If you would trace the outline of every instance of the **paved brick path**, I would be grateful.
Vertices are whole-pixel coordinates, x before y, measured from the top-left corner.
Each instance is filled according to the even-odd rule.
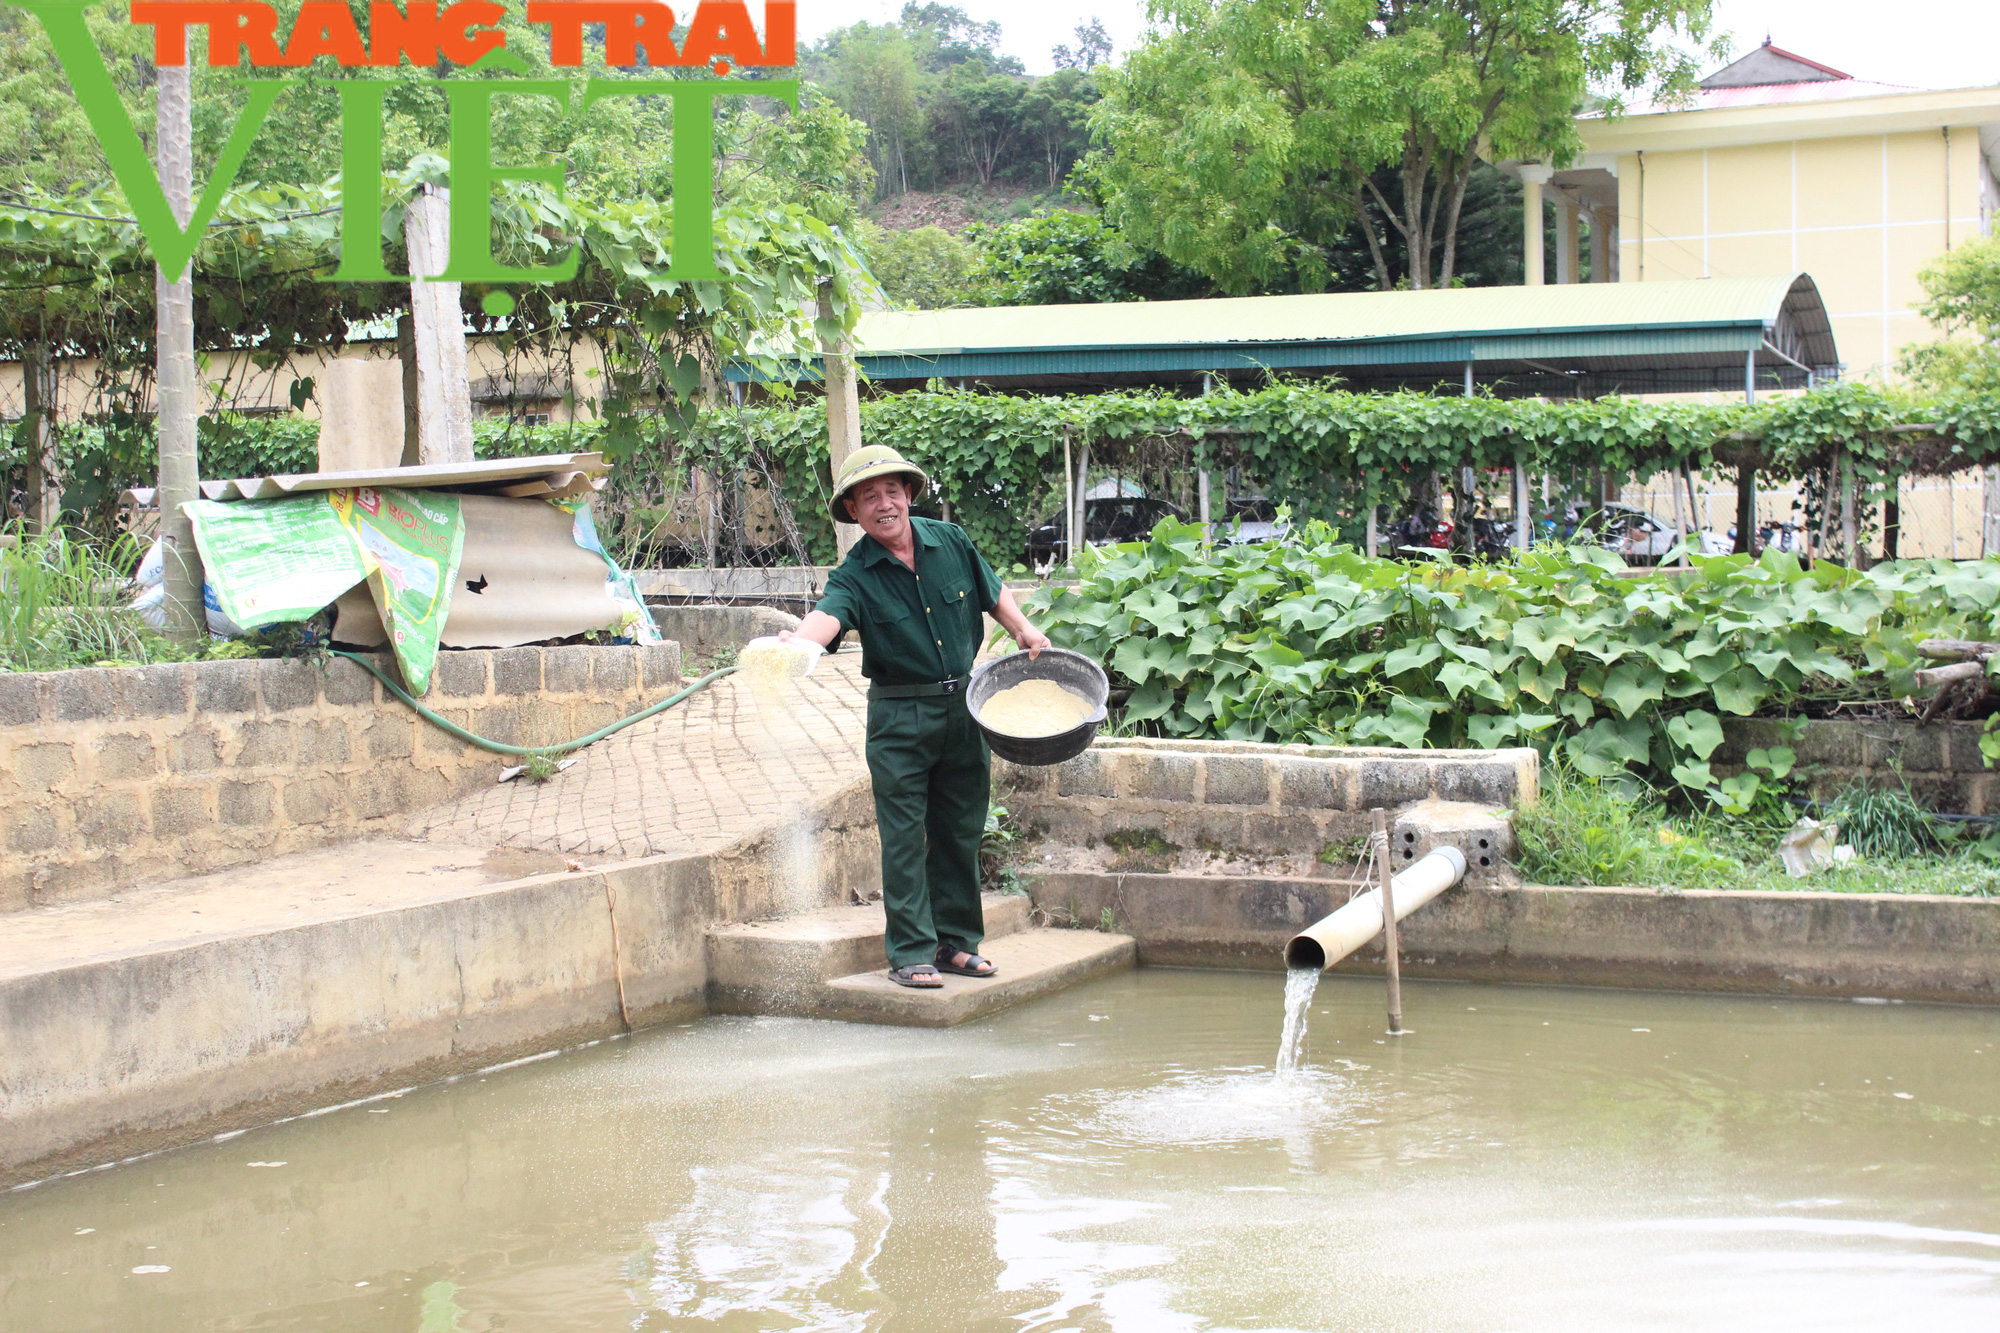
[[[474,793],[413,818],[405,833],[430,842],[476,846],[507,845],[621,860],[655,854],[695,852],[728,845],[773,822],[779,815],[827,797],[865,775],[865,685],[859,674],[859,653],[844,653],[823,661],[811,676],[764,708],[743,674],[732,675],[653,719],[639,723],[581,752],[578,763],[542,785],[522,778]]]

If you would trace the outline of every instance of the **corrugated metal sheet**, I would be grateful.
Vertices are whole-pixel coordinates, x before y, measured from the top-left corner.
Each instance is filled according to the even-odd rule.
[[[1796,277],[1455,289],[1424,292],[1376,292],[912,312],[872,312],[862,316],[854,339],[863,358],[1010,350],[1037,351],[1285,343],[1331,343],[1561,333],[1613,335],[1638,328],[1768,325],[1774,321]]]
[[[466,529],[458,576],[440,641],[449,648],[505,647],[573,636],[617,623],[624,610],[607,592],[605,561],[598,555],[575,544],[572,516],[553,505],[469,494],[460,501]],[[351,589],[336,604],[335,638],[341,642],[372,647],[386,641],[381,620],[366,584]]]
[[[210,500],[269,499],[297,493],[367,486],[418,489],[496,488],[509,481],[523,483],[505,490],[519,497],[580,494],[609,469],[600,453],[590,452],[456,464],[302,474],[201,482],[202,493]],[[544,483],[544,490],[528,484]]]

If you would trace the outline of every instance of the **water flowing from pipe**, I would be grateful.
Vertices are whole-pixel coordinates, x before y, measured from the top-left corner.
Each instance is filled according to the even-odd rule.
[[[1303,1062],[1309,1009],[1321,974],[1320,968],[1288,968],[1284,1000],[1285,1012],[1275,1076],[1279,1081],[1287,1079],[1299,1070]]]

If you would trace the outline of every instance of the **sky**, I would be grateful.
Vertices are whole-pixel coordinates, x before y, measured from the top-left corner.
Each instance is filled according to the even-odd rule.
[[[1778,46],[1863,79],[1931,88],[2000,84],[2000,3],[1990,0],[1748,0],[1716,0],[1716,29],[1732,35],[1738,56],[1769,38]],[[999,21],[1003,28],[1002,50],[1019,57],[1031,73],[1048,73],[1052,46],[1073,43],[1073,27],[1094,16],[1102,21],[1120,53],[1136,44],[1145,26],[1145,0],[956,0],[974,19]],[[828,30],[859,21],[888,22],[900,12],[902,0],[797,0],[800,37],[816,38]]]

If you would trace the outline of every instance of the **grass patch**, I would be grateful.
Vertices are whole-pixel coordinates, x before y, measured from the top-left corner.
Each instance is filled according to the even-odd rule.
[[[1827,804],[1826,816],[1842,824],[1842,840],[1855,846],[1860,858],[1799,880],[1787,876],[1775,853],[1784,824],[1677,814],[1647,790],[1630,791],[1616,781],[1600,782],[1552,764],[1545,769],[1541,796],[1534,807],[1514,812],[1513,823],[1520,847],[1516,867],[1525,881],[1558,885],[1654,887],[1707,890],[1788,890],[2000,896],[2000,865],[1986,845],[1944,831],[1906,791],[1848,789]]]
[[[1323,846],[1316,858],[1319,863],[1330,866],[1356,866],[1366,858],[1369,835],[1364,834],[1330,841]]]
[[[1167,873],[1172,870],[1181,848],[1165,840],[1159,831],[1142,829],[1117,831],[1106,836],[1105,843],[1118,853],[1109,864],[1109,871],[1121,873]]]
[[[56,670],[108,661],[141,662],[173,659],[179,651],[145,625],[123,595],[129,569],[137,565],[138,545],[128,534],[102,552],[58,529],[30,536],[17,529],[0,549],[0,664],[17,671]]]

